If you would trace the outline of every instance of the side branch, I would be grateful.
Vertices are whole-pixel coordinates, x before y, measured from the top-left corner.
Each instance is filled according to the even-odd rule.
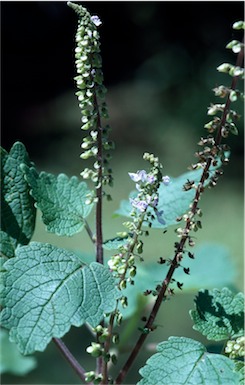
[[[60,351],[61,353],[71,366],[73,369],[77,374],[82,381],[85,382],[85,374],[86,372],[76,359],[72,354],[65,344],[62,340],[57,338],[53,338],[53,341]]]
[[[189,239],[189,233],[191,229],[192,220],[188,217],[181,239],[179,243],[167,274],[162,284],[154,305],[149,316],[144,328],[145,329],[151,330],[163,300],[169,284],[173,276],[175,270],[179,265],[179,255],[183,252],[186,241]],[[129,357],[115,381],[116,384],[121,384],[141,349],[144,342],[149,334],[142,333],[138,339]],[[196,215],[197,207],[201,195],[204,189],[204,185],[208,171],[212,162],[212,157],[208,157],[198,185],[191,209],[192,218]],[[230,108],[231,101],[228,95],[215,140],[215,146],[220,146],[222,139],[222,128],[226,122],[226,118]],[[236,66],[240,67],[242,65],[244,54],[242,49],[237,56]],[[232,78],[231,90],[235,90],[239,77],[237,76]]]

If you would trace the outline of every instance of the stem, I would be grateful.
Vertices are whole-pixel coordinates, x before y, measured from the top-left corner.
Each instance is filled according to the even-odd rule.
[[[103,181],[103,147],[102,128],[100,112],[99,105],[97,98],[96,93],[94,93],[94,106],[98,112],[97,123],[97,130],[98,134],[97,139],[97,160],[99,165],[96,189],[96,199],[97,197],[96,206],[96,242],[95,240],[96,248],[96,261],[101,264],[104,264],[103,251],[103,243],[102,220],[102,207],[103,191],[102,187]],[[107,363],[102,356],[97,358],[96,363],[96,370],[98,374],[102,374],[103,378],[102,383],[106,385],[108,381],[107,368]],[[100,325],[104,327],[104,323],[105,322],[101,321]],[[99,342],[98,339],[98,334],[97,337],[97,342]],[[104,344],[101,344],[103,348]]]
[[[180,241],[174,257],[165,279],[162,283],[161,288],[155,302],[144,328],[145,329],[151,330],[155,319],[157,315],[165,295],[166,291],[174,273],[175,269],[179,266],[178,259],[179,253],[182,253],[190,230],[191,224],[191,219],[189,218],[186,223],[185,229]],[[143,344],[146,339],[148,335],[142,333],[138,339],[129,357],[119,374],[115,381],[115,384],[121,384],[128,372],[134,361],[141,349]],[[212,158],[208,158],[201,177],[193,202],[191,210],[193,217],[196,213],[197,207],[206,178],[206,176],[212,161]],[[219,128],[215,140],[215,144],[216,146],[220,144],[222,140],[221,130],[226,120],[226,117],[230,107],[231,101],[228,95],[226,102],[224,110],[222,116]],[[242,49],[237,57],[236,66],[240,66],[242,65],[244,53]],[[235,90],[239,77],[233,77],[231,85],[231,89]]]
[[[103,246],[102,248],[103,243],[102,222],[102,202],[103,192],[102,188],[103,176],[103,157],[102,134],[102,128],[100,115],[98,101],[95,93],[94,98],[94,103],[97,110],[98,111],[97,126],[98,135],[97,140],[97,150],[98,148],[97,159],[99,164],[97,184],[96,193],[97,202],[96,203],[96,262],[103,264]]]
[[[84,383],[85,381],[85,375],[86,371],[84,369],[78,362],[74,356],[72,354],[68,348],[62,340],[58,338],[53,338],[53,341],[60,351],[61,353],[68,362],[79,377]]]
[[[84,226],[88,234],[90,239],[91,239],[92,243],[95,243],[95,238],[93,233],[87,221],[84,219]]]
[[[216,144],[221,142],[222,138],[221,137],[221,129],[224,124],[226,120],[226,117],[230,107],[231,101],[228,95],[226,102],[226,103],[222,117],[220,124],[220,128],[217,134],[216,139]],[[244,51],[242,48],[237,56],[236,67],[241,67],[243,62],[244,55]],[[234,76],[236,77],[233,77],[230,89],[235,91],[237,83],[239,79],[239,76]],[[244,38],[243,37],[242,43],[244,42]]]

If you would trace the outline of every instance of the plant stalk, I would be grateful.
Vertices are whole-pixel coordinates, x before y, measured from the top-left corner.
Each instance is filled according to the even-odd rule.
[[[66,360],[71,366],[78,376],[84,383],[85,381],[85,375],[86,371],[84,369],[78,362],[74,356],[72,354],[68,348],[62,340],[58,338],[53,338],[53,341],[60,351],[63,356]]]
[[[166,277],[162,283],[161,288],[157,297],[154,305],[146,323],[143,328],[150,331],[153,326],[154,322],[159,310],[163,300],[169,284],[173,276],[175,270],[179,265],[178,261],[178,257],[179,253],[182,253],[187,239],[189,235],[183,235],[180,241],[174,257],[172,261]],[[117,385],[121,384],[128,372],[141,349],[143,344],[147,338],[148,334],[142,333],[138,339],[128,359],[123,367],[120,371],[118,376],[115,381]],[[196,192],[191,210],[192,214],[195,215],[196,213],[198,203],[200,199],[202,188],[206,179],[206,176],[212,161],[211,157],[207,159],[199,184]],[[215,145],[217,146],[221,144],[222,138],[221,131],[224,124],[230,107],[231,101],[228,95],[225,106],[220,123],[219,129],[216,136],[215,141]],[[236,66],[241,66],[243,61],[244,52],[241,50],[238,55],[236,63]],[[185,234],[189,233],[191,225],[191,221],[189,217],[186,223],[184,231]],[[231,90],[235,90],[239,77],[233,77],[231,85]]]

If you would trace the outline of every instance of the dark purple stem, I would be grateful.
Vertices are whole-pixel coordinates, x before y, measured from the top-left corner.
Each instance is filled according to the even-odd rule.
[[[162,283],[161,288],[157,297],[154,305],[147,321],[144,327],[147,330],[151,330],[152,327],[161,305],[165,295],[166,291],[171,280],[173,276],[175,269],[179,266],[178,259],[178,255],[183,252],[184,247],[187,239],[188,239],[188,235],[183,235],[180,241],[173,260],[172,259],[171,265],[165,279]],[[128,372],[141,349],[144,342],[149,334],[142,333],[139,338],[130,355],[115,381],[116,384],[121,384]],[[220,144],[222,140],[221,130],[226,121],[226,117],[229,110],[231,102],[228,95],[226,102],[224,110],[216,137],[215,142],[216,146]],[[206,179],[207,173],[211,164],[212,159],[208,158],[199,183],[199,186],[203,186]],[[196,215],[197,205],[200,199],[202,188],[198,188],[196,192],[191,210],[194,215]],[[241,67],[243,60],[244,53],[242,49],[238,55],[236,65],[237,66]],[[188,234],[191,226],[191,221],[192,220],[188,219],[185,227],[184,234]],[[235,90],[239,77],[233,77],[231,88],[233,90]]]
[[[61,339],[57,338],[53,338],[53,341],[60,351],[66,360],[77,374],[82,381],[85,382],[85,374],[86,372],[76,359],[72,354],[65,344]]]

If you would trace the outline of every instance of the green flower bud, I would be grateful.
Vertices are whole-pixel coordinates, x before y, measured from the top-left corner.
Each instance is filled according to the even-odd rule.
[[[230,75],[234,77],[239,76],[245,75],[244,74],[244,69],[240,67],[236,66],[232,66],[232,67],[229,72]]]
[[[96,376],[94,371],[89,371],[91,372],[86,372],[85,375],[85,381],[88,382],[92,382],[95,378]]]
[[[111,355],[111,360],[114,365],[116,365],[118,360],[116,355],[114,354]]]
[[[114,344],[118,344],[120,339],[119,338],[119,334],[115,333],[112,337],[112,341]]]
[[[134,277],[136,274],[136,266],[132,266],[134,267],[130,268],[129,273],[131,277]]]
[[[91,344],[86,350],[89,354],[91,354],[92,357],[96,357],[96,358],[102,355],[103,350],[102,349],[100,344],[93,342]]]
[[[126,289],[127,285],[127,284],[126,280],[122,280],[119,285],[120,290],[122,290]],[[121,300],[122,306],[125,307],[128,305],[125,305],[125,300]],[[123,298],[125,298],[124,296]]]
[[[236,91],[232,90],[231,89],[229,96],[229,100],[230,98],[231,102],[233,102],[237,101],[237,95]]]
[[[228,63],[225,63],[221,64],[221,65],[217,67],[217,69],[219,72],[228,73],[229,73],[229,72],[232,67],[232,65]]]
[[[245,22],[243,21],[238,21],[234,23],[232,27],[236,30],[245,29]]]
[[[226,45],[227,50],[228,49],[233,49],[231,50],[235,53],[239,53],[244,46],[242,43],[236,40],[232,40],[231,42]]]

